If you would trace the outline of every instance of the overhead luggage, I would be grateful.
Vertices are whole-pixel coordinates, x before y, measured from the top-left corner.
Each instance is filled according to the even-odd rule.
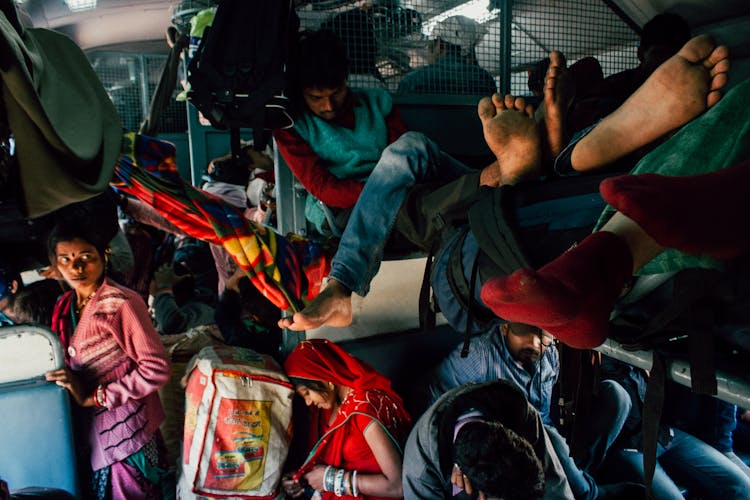
[[[51,330],[38,326],[20,325],[0,328],[0,413],[2,420],[0,427],[0,475],[9,485],[12,490],[30,487],[57,488],[79,497],[79,490],[70,402],[67,390],[45,380],[44,375],[47,371],[63,368],[64,358],[59,338]]]

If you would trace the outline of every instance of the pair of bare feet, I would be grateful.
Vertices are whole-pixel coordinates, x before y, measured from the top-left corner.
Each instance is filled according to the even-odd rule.
[[[508,184],[515,184],[521,181],[535,178],[542,174],[543,164],[557,156],[562,150],[567,139],[567,132],[565,128],[565,117],[573,97],[574,90],[563,53],[554,50],[550,55],[550,64],[545,78],[544,97],[543,103],[537,111],[522,98],[509,95],[503,96],[499,94],[484,98],[478,103],[478,114],[482,123],[484,138],[490,149],[497,158],[497,162],[484,169],[480,181],[481,185],[492,187]]]
[[[729,65],[727,46],[717,46],[710,36],[702,35],[690,40],[678,53],[656,69],[643,85],[614,112],[601,121],[589,134],[576,144],[572,156],[573,167],[580,171],[605,165],[645,145],[685,124],[718,102],[721,96],[721,88],[726,84]],[[567,135],[564,129],[565,114],[571,98],[564,57],[558,52],[551,52],[551,61],[545,83],[543,119],[537,124],[533,110],[523,99],[495,94],[478,102],[478,113],[486,142],[497,158],[497,163],[482,172],[482,185],[494,186],[516,182],[539,175],[545,153],[555,156],[562,148]],[[295,330],[313,329],[323,325],[346,326],[352,322],[351,291],[338,281],[330,280],[327,286],[305,309],[279,321],[279,327]]]
[[[599,187],[604,199],[619,211],[602,230],[589,236],[578,245],[538,270],[522,269],[508,276],[501,276],[488,281],[482,288],[482,300],[495,314],[507,320],[528,323],[545,329],[567,344],[579,348],[594,348],[607,337],[610,312],[632,273],[666,248],[730,259],[750,249],[750,239],[726,221],[728,213],[747,213],[748,204],[744,190],[750,178],[750,162],[698,176],[666,177],[652,174],[623,176],[607,180]],[[718,102],[721,96],[720,90],[726,83],[729,64],[727,47],[715,45],[709,37],[701,36],[691,40],[674,56],[661,65],[644,84],[617,110],[602,121],[580,145],[580,151],[573,150],[573,165],[586,170],[635,149],[677,128]]]

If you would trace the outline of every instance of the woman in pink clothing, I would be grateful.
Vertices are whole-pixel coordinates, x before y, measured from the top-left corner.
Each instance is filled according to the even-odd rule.
[[[161,498],[167,467],[163,442],[158,428],[165,416],[157,390],[166,383],[171,373],[167,354],[151,322],[143,299],[136,293],[113,282],[105,276],[108,254],[108,249],[95,229],[79,224],[60,224],[53,229],[47,243],[51,261],[72,289],[58,300],[53,315],[53,329],[60,335],[66,354],[66,367],[46,374],[46,379],[66,388],[80,408],[80,438],[89,447],[91,470],[91,486],[95,498]]]

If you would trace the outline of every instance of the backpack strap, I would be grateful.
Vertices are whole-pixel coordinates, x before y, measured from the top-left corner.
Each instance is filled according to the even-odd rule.
[[[469,287],[464,275],[464,271],[462,261],[461,250],[468,234],[469,228],[465,226],[460,231],[459,235],[456,240],[450,251],[448,259],[448,265],[446,271],[450,288],[454,298],[464,310],[468,310]]]
[[[424,331],[430,331],[434,329],[436,325],[436,316],[438,308],[434,293],[431,288],[430,279],[435,258],[437,251],[440,246],[440,240],[436,238],[433,241],[427,256],[419,297],[419,327]]]
[[[500,188],[490,191],[469,209],[469,224],[480,248],[496,267],[492,274],[497,275],[501,274],[508,275],[520,268],[531,267],[521,247],[515,230],[507,217],[506,201],[512,186],[501,186]]]
[[[657,449],[660,424],[663,407],[666,382],[666,362],[661,352],[654,351],[652,364],[643,405],[642,425],[644,481],[646,489],[646,498],[653,498],[652,484],[657,458]]]
[[[478,312],[476,308],[476,303],[473,296],[473,291],[475,287],[477,277],[479,260],[479,255],[477,255],[472,265],[469,287],[470,292],[468,296],[468,301],[467,318],[464,335],[464,341],[460,355],[462,359],[468,356],[471,337],[471,329],[473,322],[474,313]]]
[[[691,383],[693,392],[716,395],[717,388],[713,326],[715,322],[714,307],[711,297],[721,293],[721,273],[712,270],[688,269],[676,274],[671,282],[671,298],[658,313],[648,315],[649,319],[641,334],[635,336],[630,345],[638,348],[661,347],[653,350],[653,360],[643,405],[642,421],[644,480],[647,491],[647,498],[653,498],[652,483],[657,459],[656,455],[664,400],[669,354],[665,350],[671,340],[681,336],[687,336]],[[622,336],[622,329],[611,328],[622,342],[627,342],[627,335]]]

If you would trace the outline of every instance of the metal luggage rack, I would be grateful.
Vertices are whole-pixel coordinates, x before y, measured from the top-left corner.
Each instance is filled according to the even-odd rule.
[[[716,370],[717,391],[715,396],[720,399],[744,408],[750,407],[750,379],[747,374],[747,355],[743,356],[736,352],[736,359],[730,360],[722,359],[721,368]],[[602,345],[595,349],[601,353],[624,362],[633,366],[647,370],[651,370],[653,363],[653,352],[645,350],[628,350],[621,344],[611,339],[607,339]],[[666,364],[667,377],[673,381],[690,388],[692,384],[691,370],[689,361],[678,355],[667,357]]]

